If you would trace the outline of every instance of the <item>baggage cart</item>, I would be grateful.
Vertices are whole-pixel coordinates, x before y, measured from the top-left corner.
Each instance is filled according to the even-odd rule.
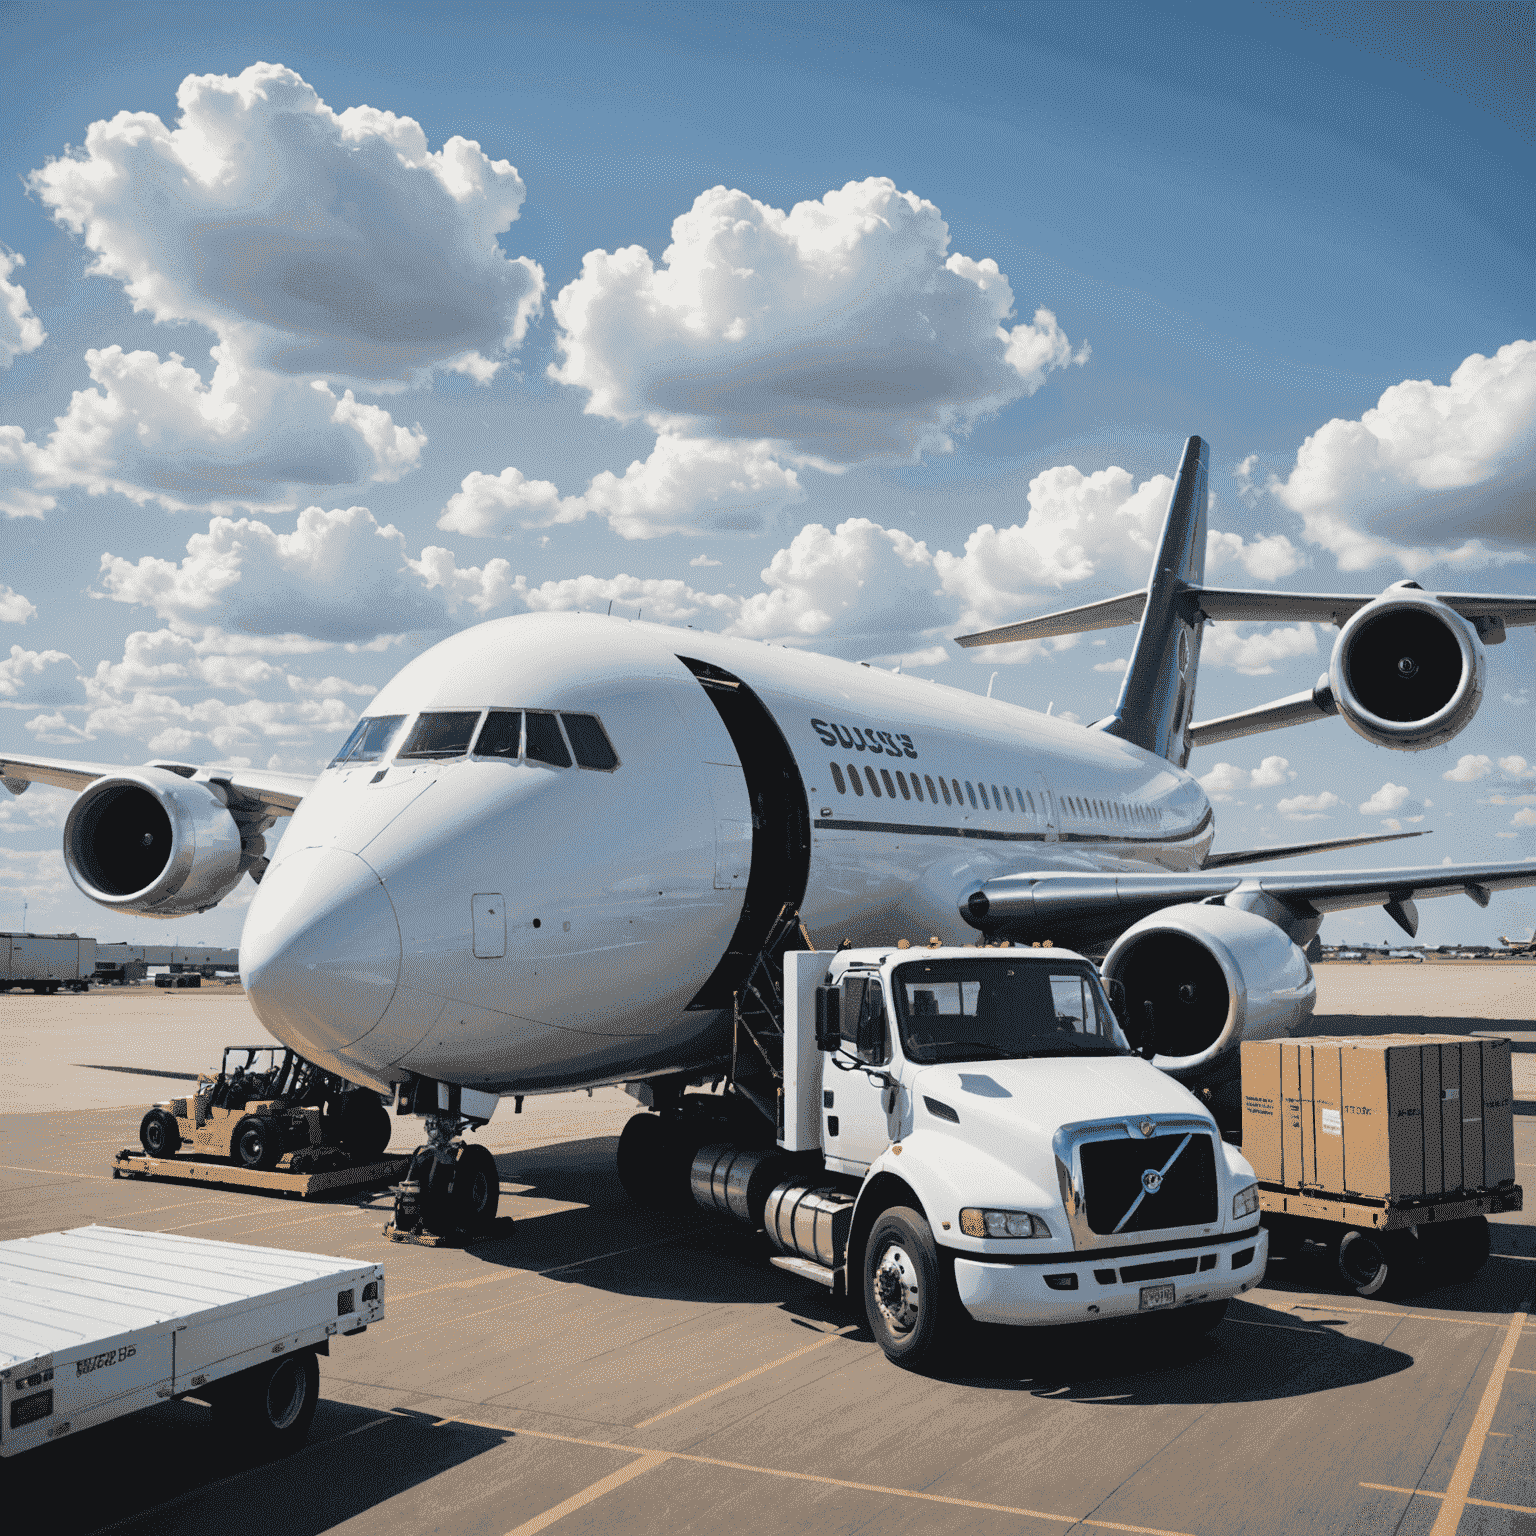
[[[318,1354],[328,1354],[331,1338],[361,1333],[384,1316],[384,1272],[379,1264],[170,1234],[91,1226],[0,1243],[0,1456],[12,1456],[169,1399],[189,1396],[209,1402],[220,1425],[261,1456],[290,1452],[304,1441],[318,1401]]]

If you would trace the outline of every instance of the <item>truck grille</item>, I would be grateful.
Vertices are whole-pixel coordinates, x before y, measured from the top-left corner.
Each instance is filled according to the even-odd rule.
[[[1217,1219],[1217,1186],[1213,1143],[1209,1134],[1173,1132],[1144,1139],[1119,1138],[1084,1142],[1079,1149],[1089,1230],[1100,1235],[1134,1233],[1213,1224]]]

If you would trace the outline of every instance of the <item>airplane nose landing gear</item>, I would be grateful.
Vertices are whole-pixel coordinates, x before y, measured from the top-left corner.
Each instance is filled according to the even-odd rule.
[[[487,1122],[450,1110],[423,1116],[428,1143],[415,1151],[405,1179],[396,1188],[395,1218],[385,1231],[392,1240],[437,1245],[464,1243],[512,1231],[511,1217],[498,1218],[499,1174],[489,1149],[463,1141],[463,1133]],[[416,1081],[401,1090],[401,1110],[410,1110],[409,1090],[438,1086]]]

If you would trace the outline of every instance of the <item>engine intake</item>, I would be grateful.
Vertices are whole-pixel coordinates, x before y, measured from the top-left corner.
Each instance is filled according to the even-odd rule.
[[[1152,1003],[1157,1048],[1154,1064],[1184,1082],[1217,1082],[1236,1074],[1241,1041],[1293,1033],[1312,1016],[1316,983],[1306,957],[1281,928],[1265,918],[1224,904],[1175,905],[1145,918],[1127,929],[1106,955],[1102,974],[1125,987],[1129,1031],[1134,1037],[1143,1026],[1146,1003]]]
[[[207,910],[231,891],[243,872],[241,832],[218,786],[185,778],[165,769],[150,767],[111,773],[91,783],[76,799],[64,827],[63,852],[67,869],[79,889],[98,904],[147,916],[172,917]]]
[[[1472,720],[1482,700],[1486,666],[1485,651],[1474,626],[1433,595],[1408,582],[1392,585],[1381,597],[1359,609],[1343,626],[1330,657],[1328,681],[1337,710],[1357,733],[1373,743],[1401,750],[1421,750],[1441,745],[1455,737]]]

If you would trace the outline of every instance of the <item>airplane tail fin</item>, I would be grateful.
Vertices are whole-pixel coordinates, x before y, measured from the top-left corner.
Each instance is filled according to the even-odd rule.
[[[1206,552],[1209,448],[1205,440],[1193,435],[1186,442],[1149,580],[1137,635],[1115,710],[1096,727],[1184,766],[1191,750],[1186,733],[1192,711],[1204,613],[1190,597],[1202,587]]]

